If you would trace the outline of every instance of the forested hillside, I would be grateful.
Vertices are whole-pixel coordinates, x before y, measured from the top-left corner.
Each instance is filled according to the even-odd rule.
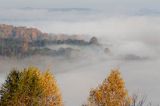
[[[37,54],[51,55],[62,54],[59,52],[63,51],[63,53],[68,50],[72,50],[72,48],[62,48],[58,50],[52,50],[46,47],[48,45],[60,45],[64,44],[71,45],[85,46],[92,45],[99,45],[98,40],[96,37],[93,37],[88,41],[83,38],[82,38],[77,35],[72,35],[58,34],[60,35],[44,33],[39,30],[35,28],[19,27],[17,27],[10,25],[1,24],[0,27],[0,55],[5,56],[17,56],[21,57],[26,56]]]

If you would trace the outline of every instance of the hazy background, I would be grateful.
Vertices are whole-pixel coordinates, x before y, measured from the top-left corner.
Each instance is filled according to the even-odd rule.
[[[127,87],[130,94],[138,91],[145,95],[146,94],[149,100],[156,104],[160,104],[159,100],[160,96],[160,84],[160,71],[160,45],[160,13],[159,0],[110,0],[60,0],[58,1],[52,0],[0,0],[0,24],[11,24],[21,26],[35,27],[40,29],[44,32],[54,33],[59,34],[63,33],[68,34],[76,34],[88,37],[89,36],[94,36],[98,37],[102,46],[101,48],[93,48],[81,47],[81,54],[75,55],[77,56],[73,58],[61,57],[36,56],[23,59],[8,58],[0,57],[0,79],[2,84],[6,75],[13,67],[22,68],[31,65],[39,66],[42,70],[49,68],[52,70],[62,91],[64,103],[67,106],[79,106],[83,103],[85,103],[89,94],[89,90],[98,86],[109,73],[112,68],[120,68]],[[103,50],[106,47],[110,49],[110,53],[105,54]]]

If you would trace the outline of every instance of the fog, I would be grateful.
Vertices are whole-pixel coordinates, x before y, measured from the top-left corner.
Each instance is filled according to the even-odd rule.
[[[96,87],[106,78],[112,68],[119,68],[126,83],[126,86],[130,94],[134,93],[138,91],[143,94],[148,96],[148,100],[155,104],[159,104],[160,93],[159,89],[160,89],[159,81],[160,82],[159,72],[160,68],[160,46],[159,48],[160,42],[160,17],[158,12],[151,12],[155,14],[144,13],[140,11],[136,11],[129,13],[117,14],[104,12],[104,11],[88,9],[73,9],[66,11],[62,9],[55,10],[41,9],[0,9],[0,23],[11,24],[18,26],[23,26],[34,27],[38,28],[44,32],[59,34],[63,33],[66,34],[75,34],[87,37],[90,36],[94,36],[98,37],[101,47],[91,47],[93,46],[83,47],[73,47],[77,49],[81,52],[73,52],[71,57],[64,56],[56,57],[45,56],[35,55],[35,56],[22,59],[10,58],[4,57],[0,57],[0,79],[1,83],[4,82],[6,76],[13,67],[20,68],[31,66],[36,66],[43,70],[47,69],[49,68],[54,74],[61,89],[63,97],[64,103],[67,106],[79,106],[87,101],[90,89]],[[109,52],[105,54],[104,49],[109,47]],[[8,12],[11,14],[4,14]]]

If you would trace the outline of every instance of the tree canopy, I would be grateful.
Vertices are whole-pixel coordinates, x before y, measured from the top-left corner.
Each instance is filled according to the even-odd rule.
[[[108,78],[106,78],[100,86],[95,89],[91,90],[90,92],[89,101],[88,105],[91,106],[129,106],[131,102],[131,100],[125,87],[125,85],[124,80],[123,80],[119,71],[120,70],[115,69],[111,71],[111,73]]]
[[[34,67],[29,67],[19,71],[15,69],[11,71],[7,78],[5,82],[2,86],[0,92],[1,97],[0,101],[0,105],[3,106],[61,106],[63,105],[62,100],[61,94],[58,86],[54,77],[49,71],[41,72],[38,68]]]

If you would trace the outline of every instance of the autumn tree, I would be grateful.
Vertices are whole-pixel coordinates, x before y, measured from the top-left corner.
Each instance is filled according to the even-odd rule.
[[[38,68],[34,67],[30,67],[19,71],[20,70],[15,70],[11,71],[7,78],[6,82],[2,85],[0,92],[1,97],[0,101],[0,105],[3,106],[62,106],[62,100],[60,92],[55,80],[52,74],[48,71],[42,73]]]
[[[88,106],[129,106],[131,102],[130,97],[129,97],[126,89],[125,86],[124,80],[122,78],[120,73],[118,69],[115,69],[111,71],[111,73],[108,78],[106,78],[100,86],[95,89],[92,90],[91,89],[89,98],[88,103],[89,101]]]
[[[57,85],[57,84],[53,75],[48,71],[44,72],[41,76],[41,84],[43,91],[43,103],[48,105],[49,106],[62,106],[62,99],[60,91],[58,86]]]

